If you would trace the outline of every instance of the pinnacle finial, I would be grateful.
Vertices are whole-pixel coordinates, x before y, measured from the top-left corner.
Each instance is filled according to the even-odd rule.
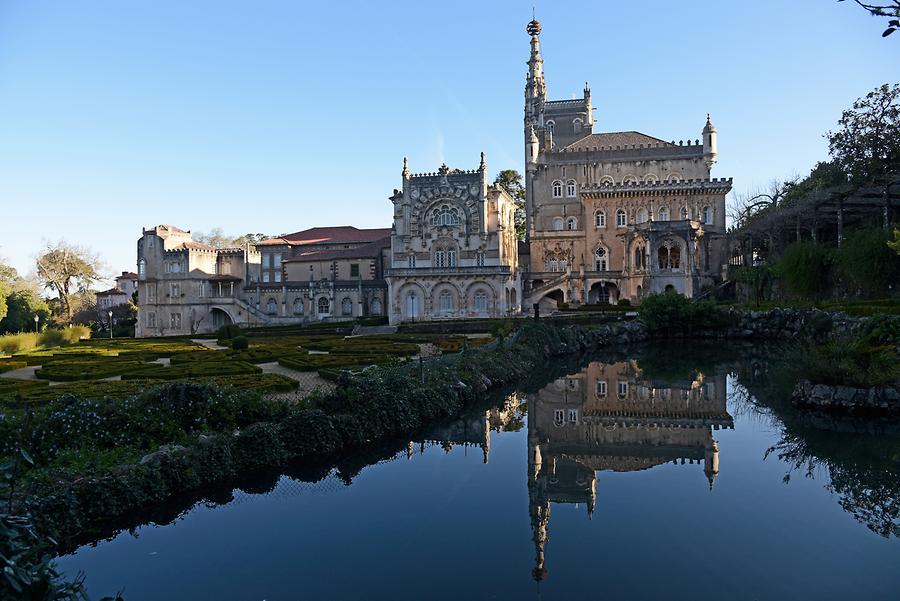
[[[407,157],[403,157],[403,163],[402,176],[404,177],[408,177],[409,175],[408,161]]]
[[[534,14],[534,7],[533,9],[533,18],[527,25],[526,29],[527,33],[533,37],[539,36],[542,28],[540,22],[535,19]]]
[[[485,153],[482,151],[480,155],[480,161],[479,170],[484,171],[486,171],[486,166]]]

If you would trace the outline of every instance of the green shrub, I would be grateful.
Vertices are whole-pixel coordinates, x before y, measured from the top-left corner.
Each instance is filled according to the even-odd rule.
[[[216,333],[216,337],[220,339],[227,340],[233,339],[241,335],[241,331],[240,327],[234,324],[228,324],[222,326],[218,329]]]
[[[888,247],[889,236],[880,226],[852,230],[843,241],[841,246],[835,252],[835,262],[841,279],[850,293],[860,292],[862,296],[868,297],[886,294],[900,279],[900,256]]]
[[[127,380],[140,379],[189,380],[198,378],[231,375],[254,374],[262,373],[261,369],[254,365],[240,361],[227,361],[199,361],[173,365],[166,367],[160,364],[147,364],[122,374],[122,378]]]
[[[796,349],[791,360],[797,366],[800,377],[807,379],[816,384],[855,386],[865,388],[893,383],[900,380],[900,359],[893,345],[873,345],[864,340],[835,340],[809,348]]]
[[[236,351],[245,350],[249,349],[249,343],[246,337],[241,335],[233,338],[232,343],[232,349]]]
[[[57,347],[78,342],[83,339],[89,338],[91,329],[80,325],[62,329],[48,329],[40,333],[28,332],[0,336],[0,352],[11,355],[28,351],[41,347]]]
[[[22,368],[27,367],[27,362],[18,360],[7,359],[3,360],[0,360],[0,373],[13,370]]]
[[[626,298],[623,298],[618,301],[617,305],[621,307],[631,307],[631,303],[630,299]]]
[[[827,289],[833,262],[833,258],[829,250],[813,242],[804,241],[795,243],[787,247],[782,257],[773,268],[773,272],[776,277],[780,278],[788,295],[795,298],[804,299],[815,299],[821,297]]]
[[[727,313],[712,301],[694,301],[680,294],[673,292],[668,292],[661,294],[651,294],[643,300],[639,308],[639,316],[651,333],[666,336],[687,334],[696,330],[712,330],[727,326],[729,322]]]

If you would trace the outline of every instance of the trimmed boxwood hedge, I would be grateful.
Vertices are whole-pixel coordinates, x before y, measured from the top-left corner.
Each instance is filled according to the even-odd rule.
[[[296,355],[278,358],[278,363],[282,366],[300,371],[316,371],[322,368],[372,365],[388,361],[391,357],[383,355],[318,354]]]
[[[0,373],[13,370],[22,368],[27,367],[27,362],[19,360],[5,359],[0,359]]]
[[[82,380],[94,380],[117,376],[121,376],[147,365],[144,362],[129,360],[103,362],[97,361],[86,362],[68,361],[60,361],[51,363],[34,371],[37,378],[64,382]]]
[[[196,361],[172,365],[168,367],[158,364],[146,364],[121,375],[124,380],[134,379],[158,379],[167,380],[190,379],[230,375],[259,374],[263,372],[260,367],[245,362],[228,360],[224,361]]]

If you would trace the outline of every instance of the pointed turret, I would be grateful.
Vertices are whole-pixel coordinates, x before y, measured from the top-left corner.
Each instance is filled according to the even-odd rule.
[[[704,157],[708,170],[717,162],[717,131],[711,120],[710,115],[707,113],[707,120],[702,132],[703,137]]]

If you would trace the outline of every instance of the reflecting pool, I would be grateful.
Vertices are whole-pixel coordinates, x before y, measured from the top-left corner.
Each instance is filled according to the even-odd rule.
[[[416,437],[345,458],[330,466],[303,466],[185,509],[166,525],[147,524],[77,550],[58,561],[68,576],[84,571],[92,597],[123,591],[125,600],[166,599],[286,600],[291,599],[900,599],[900,440],[896,424],[795,414],[783,401],[776,358],[765,354],[706,352],[670,348],[590,361],[577,366],[559,366],[485,408]]]

